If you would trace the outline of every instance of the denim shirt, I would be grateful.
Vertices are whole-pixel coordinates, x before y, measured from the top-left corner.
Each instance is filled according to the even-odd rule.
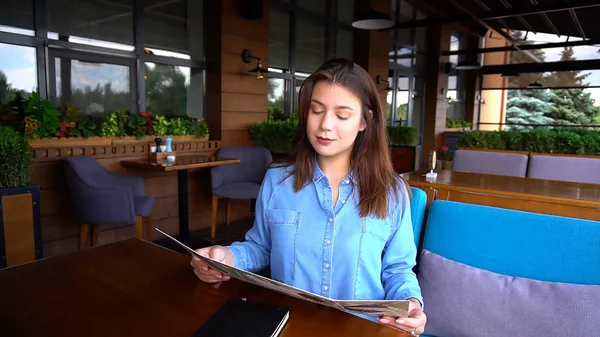
[[[332,186],[316,163],[313,181],[296,194],[293,189],[293,175],[280,183],[291,168],[272,168],[267,171],[256,202],[256,219],[253,227],[247,232],[244,242],[236,242],[230,245],[236,267],[253,272],[258,271],[270,265],[271,277],[276,280],[328,298],[344,300],[364,299],[379,300],[406,299],[412,296],[422,302],[420,287],[412,269],[415,264],[416,248],[414,243],[409,198],[404,183],[400,184],[399,199],[391,198],[389,216],[385,219],[379,219],[373,216],[361,217],[358,210],[358,188],[352,174],[344,178],[340,184],[338,201],[334,206],[332,200]]]

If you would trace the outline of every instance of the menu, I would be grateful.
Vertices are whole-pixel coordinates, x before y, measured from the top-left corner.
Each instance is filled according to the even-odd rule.
[[[204,262],[212,268],[241,281],[259,286],[290,296],[311,302],[334,308],[339,310],[378,317],[384,315],[394,317],[402,316],[407,317],[409,308],[410,300],[337,300],[321,296],[254,273],[249,272],[217,261],[203,256],[171,236],[157,228],[156,230],[170,239],[186,250],[191,254]]]

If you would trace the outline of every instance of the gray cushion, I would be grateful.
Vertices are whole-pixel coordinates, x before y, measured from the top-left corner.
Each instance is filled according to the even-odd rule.
[[[600,184],[600,157],[596,158],[580,157],[557,156],[537,155],[532,155],[530,159],[528,177],[533,178],[555,180],[576,182],[587,183]]]
[[[422,291],[425,311],[428,317],[425,334],[442,337],[457,336],[465,337],[476,336],[496,337],[515,336],[525,337],[532,336],[597,336],[600,328],[600,285],[582,285],[553,282],[546,282],[523,278],[506,276],[452,261],[424,249],[421,253],[418,277]]]
[[[134,204],[135,212],[136,216],[141,216],[145,217],[149,215],[151,213],[153,206],[154,201],[154,197],[149,196],[146,196],[142,197],[135,197],[134,200]]]
[[[528,156],[523,154],[518,154],[498,152],[477,151],[463,150],[456,150],[453,160],[452,170],[486,174],[525,177],[527,170]]]

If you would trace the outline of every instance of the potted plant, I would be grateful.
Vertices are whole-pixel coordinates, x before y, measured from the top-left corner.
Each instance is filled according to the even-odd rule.
[[[40,202],[40,191],[39,186],[32,186],[29,181],[29,167],[31,159],[31,149],[26,139],[13,128],[0,125],[0,229],[4,229],[0,236],[0,243],[5,248],[0,259],[0,267],[4,267],[28,262],[43,257],[42,248]],[[31,247],[26,246],[31,242]]]
[[[441,165],[440,166],[438,162],[435,166],[440,168],[446,170],[451,170],[452,166],[453,152],[449,151],[449,150],[448,146],[444,145],[439,149],[438,154],[439,160],[437,162],[441,161]]]
[[[390,155],[394,168],[397,173],[403,173],[418,170],[420,161],[419,133],[418,129],[412,127],[399,125],[395,126],[388,125],[387,130],[388,131]]]

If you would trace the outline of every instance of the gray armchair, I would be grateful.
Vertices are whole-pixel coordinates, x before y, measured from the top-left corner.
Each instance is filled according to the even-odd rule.
[[[226,225],[230,224],[231,208],[230,199],[256,199],[268,167],[272,162],[272,157],[270,151],[261,147],[242,147],[225,147],[220,149],[217,154],[217,158],[237,158],[241,160],[239,164],[211,167],[211,174],[212,200],[212,214],[211,239],[215,239],[218,207],[218,199],[225,198],[227,202]]]
[[[144,182],[141,177],[115,174],[109,171],[102,166],[93,158],[89,156],[74,156],[66,159],[65,171],[68,190],[69,190],[77,221],[80,225],[79,249],[84,249],[87,244],[87,238],[91,224],[92,229],[91,242],[92,247],[97,244],[98,230],[98,224],[121,223],[135,224],[136,236],[143,240],[143,217],[147,217],[147,239],[152,241],[152,231],[151,214],[154,198],[145,194]]]

